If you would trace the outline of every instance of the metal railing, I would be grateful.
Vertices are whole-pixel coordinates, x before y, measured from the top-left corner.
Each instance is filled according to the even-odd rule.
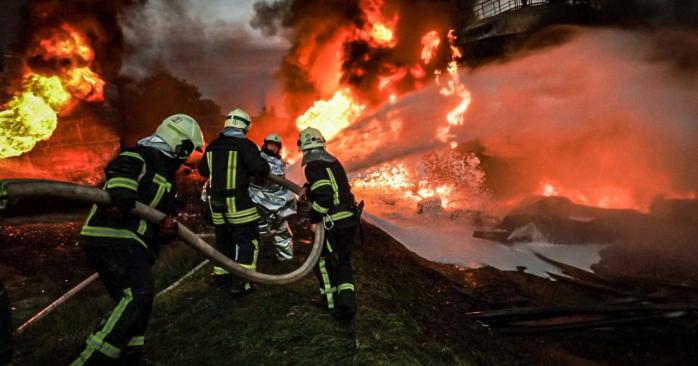
[[[577,5],[586,6],[597,9],[603,8],[604,0],[485,0],[477,3],[472,7],[475,15],[478,19],[482,19],[520,8],[531,6],[538,6],[550,3],[566,3],[570,5]]]

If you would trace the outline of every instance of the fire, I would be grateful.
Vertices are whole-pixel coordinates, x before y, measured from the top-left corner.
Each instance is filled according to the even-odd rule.
[[[436,76],[436,82],[441,88],[439,92],[445,96],[456,96],[460,98],[460,103],[446,115],[447,125],[437,129],[437,137],[440,141],[445,142],[449,141],[452,137],[451,131],[451,126],[459,126],[463,124],[464,116],[470,105],[472,100],[471,94],[465,85],[461,82],[459,77],[458,62],[462,56],[461,51],[454,45],[455,37],[452,29],[448,34],[448,39],[450,44],[451,54],[451,60],[448,65],[447,69],[448,77],[447,81],[441,80],[442,72],[437,69]]]
[[[80,64],[88,64],[92,62],[95,55],[85,36],[68,24],[64,23],[57,29],[53,31],[45,38],[39,40],[37,45],[29,54],[30,57],[40,57],[45,61],[64,60],[68,59]]]
[[[617,187],[606,185],[600,185],[589,189],[577,188],[570,188],[562,187],[560,183],[552,181],[548,179],[544,179],[539,183],[539,188],[537,193],[545,197],[562,196],[566,197],[576,203],[591,206],[605,208],[632,208],[645,211],[646,207],[639,205],[629,190]]]
[[[385,19],[382,13],[383,4],[383,0],[361,0],[361,6],[366,16],[366,27],[358,31],[358,38],[368,41],[378,47],[391,48],[395,47],[398,41],[395,35],[395,27],[399,19],[397,14],[390,19]]]
[[[546,197],[550,197],[559,195],[558,191],[556,189],[552,184],[548,183],[544,184],[543,185],[543,186],[541,194],[542,195]]]
[[[75,98],[89,102],[100,102],[104,100],[104,89],[105,83],[97,74],[87,67],[81,67],[72,70],[64,76],[63,81],[66,85],[66,87]]]
[[[55,76],[48,77],[32,74],[27,77],[24,86],[24,91],[14,96],[0,112],[0,159],[19,155],[32,149],[38,141],[46,139],[51,136],[57,124],[57,115],[56,110],[61,110],[70,100],[70,95],[63,87],[59,78]]]
[[[369,190],[385,197],[392,197],[409,201],[415,203],[427,198],[438,197],[441,201],[443,206],[448,206],[451,201],[450,196],[454,190],[454,186],[449,184],[434,185],[427,179],[420,179],[411,174],[404,163],[385,163],[367,174],[352,181],[352,186],[360,190]]]
[[[41,60],[49,65],[55,74],[50,76],[43,75],[45,71],[37,72],[28,67],[23,77],[22,89],[6,104],[0,108],[0,159],[17,156],[32,150],[38,141],[48,139],[56,128],[59,114],[67,112],[75,100],[83,100],[89,102],[103,101],[103,93],[105,82],[90,67],[94,57],[94,52],[83,35],[68,24],[63,24],[44,37],[37,40],[35,45],[28,54],[29,58]]]
[[[332,98],[327,100],[316,101],[313,106],[296,120],[296,126],[300,129],[311,127],[319,129],[328,140],[337,135],[340,131],[348,126],[358,118],[365,108],[365,106],[355,101],[349,89],[343,88],[336,92]]]
[[[376,41],[380,45],[389,45],[393,44],[394,40],[394,35],[393,30],[384,24],[378,23],[373,25],[371,31],[371,38]]]
[[[423,47],[421,54],[421,58],[424,64],[429,64],[433,58],[436,52],[440,45],[441,41],[440,37],[437,31],[433,30],[425,34],[421,39],[421,43]]]
[[[437,198],[443,208],[457,209],[477,207],[487,195],[485,187],[485,176],[480,166],[480,160],[473,153],[463,153],[450,150],[444,150],[437,152],[427,153],[415,159],[409,159],[384,163],[361,173],[352,180],[352,186],[361,191],[361,194],[378,196],[382,201],[395,204],[399,201],[414,204],[426,199]]]
[[[63,86],[60,79],[56,76],[47,77],[35,74],[29,74],[27,77],[24,85],[25,93],[30,93],[41,99],[54,110],[60,110],[66,106],[70,101],[70,95]]]

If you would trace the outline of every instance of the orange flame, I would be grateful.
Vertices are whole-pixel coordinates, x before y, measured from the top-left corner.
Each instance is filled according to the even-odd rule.
[[[311,127],[319,129],[327,140],[329,140],[342,130],[351,124],[364,110],[365,106],[356,102],[351,94],[350,89],[339,89],[331,99],[316,101],[313,106],[296,120],[296,126],[300,129]]]
[[[436,137],[443,142],[447,142],[452,139],[451,126],[459,126],[463,124],[464,116],[469,107],[472,100],[471,93],[461,81],[459,77],[458,62],[462,56],[461,52],[454,44],[455,39],[454,30],[448,32],[448,39],[450,44],[451,56],[451,60],[448,65],[447,69],[448,75],[448,80],[444,82],[441,77],[442,73],[439,69],[436,72],[436,83],[441,86],[440,93],[445,96],[457,95],[460,99],[460,103],[446,115],[447,125],[438,128]]]
[[[390,196],[407,200],[411,202],[417,202],[428,198],[437,197],[441,200],[442,206],[448,206],[451,200],[450,196],[454,190],[454,186],[450,184],[433,185],[428,179],[419,179],[409,172],[405,164],[401,163],[385,163],[364,176],[353,180],[351,185],[360,190],[369,190],[385,196]]]
[[[383,0],[363,0],[361,3],[362,10],[366,16],[366,26],[358,32],[358,37],[369,42],[378,47],[391,48],[395,47],[398,41],[395,35],[395,27],[400,17],[396,14],[390,19],[386,19],[382,13],[383,4]]]
[[[605,208],[633,208],[641,211],[647,209],[637,204],[636,200],[630,191],[623,188],[604,185],[600,185],[591,189],[580,189],[563,187],[557,182],[547,179],[543,179],[539,185],[539,189],[537,193],[545,197],[560,196],[566,197],[576,203],[591,206]]]
[[[75,98],[89,102],[100,102],[104,100],[104,89],[105,83],[99,76],[99,75],[87,67],[73,69],[64,75],[62,79],[67,89],[71,94]]]
[[[44,61],[71,59],[81,64],[90,64],[93,60],[95,55],[85,36],[66,23],[64,23],[47,37],[39,40],[35,49],[30,52],[30,57],[40,56]]]
[[[421,58],[424,64],[429,64],[433,58],[436,52],[440,45],[441,41],[440,37],[437,31],[433,30],[425,34],[421,39],[421,43],[423,47],[421,54]]]

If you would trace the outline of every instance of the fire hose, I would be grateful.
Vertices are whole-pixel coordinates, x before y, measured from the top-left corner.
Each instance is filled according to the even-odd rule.
[[[179,223],[177,236],[189,246],[201,253],[217,264],[231,273],[259,284],[278,285],[285,285],[298,281],[312,271],[321,253],[325,235],[324,225],[315,225],[313,246],[307,260],[298,268],[290,273],[278,275],[271,275],[245,269],[228,257],[218,251],[185,226]],[[17,179],[15,180],[0,180],[0,210],[4,209],[9,205],[24,197],[53,197],[88,202],[103,205],[108,205],[112,202],[109,194],[102,189],[70,183],[46,180]],[[138,201],[131,213],[152,223],[158,223],[164,218],[165,214]],[[270,175],[268,179],[291,190],[295,193],[300,193],[301,187],[281,177]]]

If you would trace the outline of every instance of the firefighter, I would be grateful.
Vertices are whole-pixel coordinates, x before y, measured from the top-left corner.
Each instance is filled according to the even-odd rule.
[[[154,287],[151,267],[158,255],[158,246],[174,239],[177,234],[175,173],[195,150],[202,150],[204,142],[200,127],[192,117],[182,114],[176,114],[165,118],[154,134],[139,141],[136,147],[125,149],[107,165],[105,189],[111,196],[112,205],[108,207],[94,205],[82,229],[80,241],[90,263],[97,271],[111,298],[118,302],[99,330],[89,336],[86,342],[86,347],[72,365],[135,365],[139,362],[154,295]],[[137,201],[168,214],[159,225],[150,223],[130,213]]]
[[[251,121],[249,114],[240,109],[235,109],[227,115],[223,129],[218,138],[209,144],[199,166],[199,171],[202,176],[208,178],[207,191],[212,220],[215,227],[217,249],[248,270],[256,270],[256,266],[259,247],[259,231],[258,222],[260,216],[249,195],[250,178],[255,177],[264,178],[270,173],[269,165],[260,155],[258,147],[246,137]],[[213,276],[217,283],[228,288],[236,296],[241,296],[254,291],[254,286],[251,282],[231,274],[221,267],[213,266]]]
[[[350,259],[352,246],[357,227],[359,213],[344,169],[339,161],[325,150],[326,142],[319,130],[312,128],[307,128],[300,132],[298,145],[303,154],[302,166],[304,164],[307,183],[301,199],[307,198],[311,206],[310,215],[311,223],[324,225],[326,229],[326,241],[315,271],[320,283],[320,305],[330,311],[335,318],[342,320],[350,320],[356,311],[355,290]]]
[[[276,258],[281,262],[293,260],[293,250],[292,235],[287,220],[290,216],[296,213],[296,205],[295,194],[289,190],[277,184],[272,183],[265,179],[254,179],[250,187],[250,197],[257,207],[261,216],[259,223],[260,234],[265,241],[271,241],[276,251]],[[261,156],[268,164],[272,174],[279,176],[285,176],[286,170],[286,164],[280,154],[282,147],[282,140],[278,134],[270,134],[264,140]]]

